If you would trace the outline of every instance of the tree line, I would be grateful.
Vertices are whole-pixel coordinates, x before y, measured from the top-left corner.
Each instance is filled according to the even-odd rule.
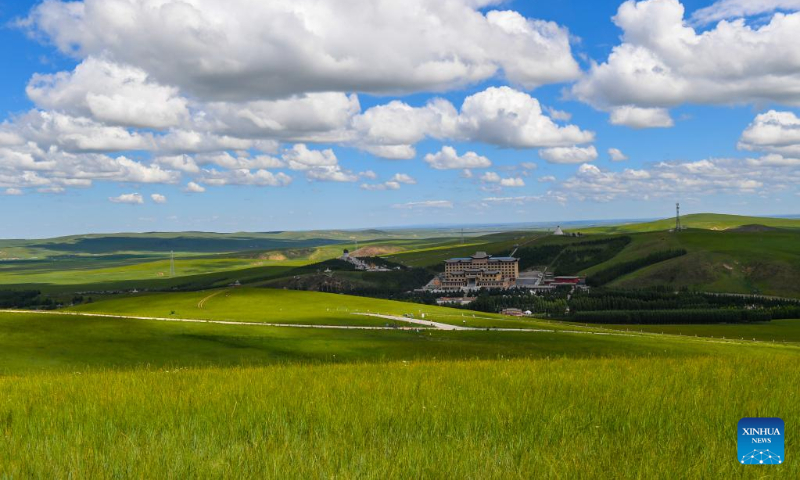
[[[519,260],[519,266],[521,270],[542,266],[552,266],[553,272],[557,275],[572,275],[582,270],[609,260],[618,254],[631,242],[631,238],[627,236],[619,236],[608,238],[591,240],[562,244],[551,244],[532,247],[525,247],[518,249],[515,255]]]
[[[750,310],[744,309],[685,309],[683,310],[623,310],[589,311],[575,313],[568,319],[579,323],[608,324],[699,324],[722,323],[739,323],[762,322],[770,321],[774,318],[771,310],[761,309]],[[800,315],[800,309],[797,309],[796,315]]]
[[[591,286],[597,287],[608,283],[622,276],[648,266],[688,254],[685,249],[673,249],[654,252],[644,257],[629,261],[616,264],[587,276],[586,283]]]

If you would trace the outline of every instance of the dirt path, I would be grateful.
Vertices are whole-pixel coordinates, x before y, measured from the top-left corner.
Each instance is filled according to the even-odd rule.
[[[224,320],[216,320],[177,318],[140,316],[58,311],[43,311],[0,309],[0,313],[23,314],[35,314],[94,317],[172,322],[199,323],[230,325],[325,329],[356,330],[419,330],[418,326],[406,326],[402,327],[388,326],[325,325],[251,322]],[[437,330],[456,331],[481,331],[531,333],[562,333],[626,337],[639,336],[657,336],[657,333],[626,333],[610,331],[592,331],[523,328],[481,327],[466,327],[437,322],[414,319],[398,316],[369,313],[354,313],[358,315],[362,315],[415,324]],[[704,337],[697,337],[693,338],[683,336],[688,340],[703,340],[715,343],[723,343]],[[732,339],[724,343],[739,343]]]
[[[250,322],[227,320],[213,320],[182,318],[138,316],[115,314],[85,313],[81,312],[51,311],[8,310],[0,310],[1,313],[59,315],[66,316],[80,316],[123,319],[144,320],[171,322],[202,323],[234,325],[305,328],[356,330],[418,330],[420,327],[410,326],[401,327],[393,326],[367,326],[333,325],[302,324],[280,323]],[[452,331],[488,331],[539,332],[552,333],[556,330],[542,329],[514,328],[483,328],[465,327],[443,323],[414,319],[398,316],[369,313],[353,313],[357,315],[361,315],[414,324],[434,329]],[[592,333],[577,331],[573,333]]]
[[[198,302],[197,306],[199,309],[203,309],[206,302],[217,295],[227,291],[228,290],[221,290],[216,292],[215,292],[205,297]]]
[[[275,327],[310,328],[326,329],[363,330],[418,330],[418,327],[402,327],[368,326],[330,325],[300,324],[266,323],[262,322],[248,322],[225,320],[213,320],[159,317],[136,316],[113,314],[106,314],[58,311],[40,311],[18,310],[0,310],[0,313],[31,314],[41,314],[71,316],[83,316],[122,319],[145,320],[171,322],[204,323],[230,325],[262,326]]]
[[[370,313],[355,313],[356,315],[360,315],[373,317],[416,324],[432,327],[443,330],[474,330],[474,328],[468,327],[463,327],[455,325],[424,320],[399,316]]]

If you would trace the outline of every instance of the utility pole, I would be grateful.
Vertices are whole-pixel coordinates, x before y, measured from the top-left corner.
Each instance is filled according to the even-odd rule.
[[[680,204],[676,202],[676,222],[675,231],[678,232],[682,229],[680,219]]]

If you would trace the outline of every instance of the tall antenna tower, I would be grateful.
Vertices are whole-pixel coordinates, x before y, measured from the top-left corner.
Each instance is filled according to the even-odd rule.
[[[170,266],[170,277],[174,277],[175,275],[174,253],[174,252],[175,251],[171,251]]]
[[[675,232],[679,232],[682,228],[680,220],[680,204],[676,202],[676,221]]]

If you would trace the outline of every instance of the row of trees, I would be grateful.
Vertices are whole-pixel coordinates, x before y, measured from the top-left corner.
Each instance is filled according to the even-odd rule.
[[[569,275],[611,259],[624,249],[631,241],[630,237],[624,236],[615,237],[560,244],[550,244],[531,247],[525,247],[518,249],[515,255],[519,258],[519,267],[523,270],[539,266],[548,266],[552,264],[553,270],[557,275]]]
[[[800,307],[800,300],[793,300],[744,295],[726,295],[696,292],[684,289],[676,292],[661,288],[644,290],[610,290],[594,289],[590,292],[576,292],[570,302],[570,307],[573,312],[588,311],[627,310],[673,310],[723,308],[754,309],[771,309],[784,306],[793,307]]]
[[[695,309],[693,310],[615,310],[578,312],[572,315],[570,319],[575,322],[581,323],[604,324],[698,324],[723,323],[745,323],[770,321],[773,317],[770,310],[762,309],[751,310],[741,309]]]
[[[558,257],[552,266],[553,270],[556,275],[574,275],[583,270],[610,260],[620,253],[631,241],[630,237],[622,236],[599,240],[588,241],[572,244],[565,249]]]
[[[48,309],[54,309],[68,303],[75,305],[83,303],[92,303],[92,298],[85,299],[82,295],[73,296],[70,301],[69,297],[55,299],[49,296],[44,295],[38,290],[0,290],[0,308]]]
[[[567,300],[563,298],[548,297],[530,294],[528,295],[516,295],[500,296],[480,295],[470,304],[464,308],[485,312],[495,313],[507,308],[517,308],[524,311],[529,310],[538,314],[545,314],[549,316],[563,316],[567,306]]]
[[[644,257],[629,261],[616,264],[588,276],[586,280],[587,284],[591,286],[600,286],[608,283],[622,276],[648,266],[688,254],[685,249],[674,249],[654,252]]]

